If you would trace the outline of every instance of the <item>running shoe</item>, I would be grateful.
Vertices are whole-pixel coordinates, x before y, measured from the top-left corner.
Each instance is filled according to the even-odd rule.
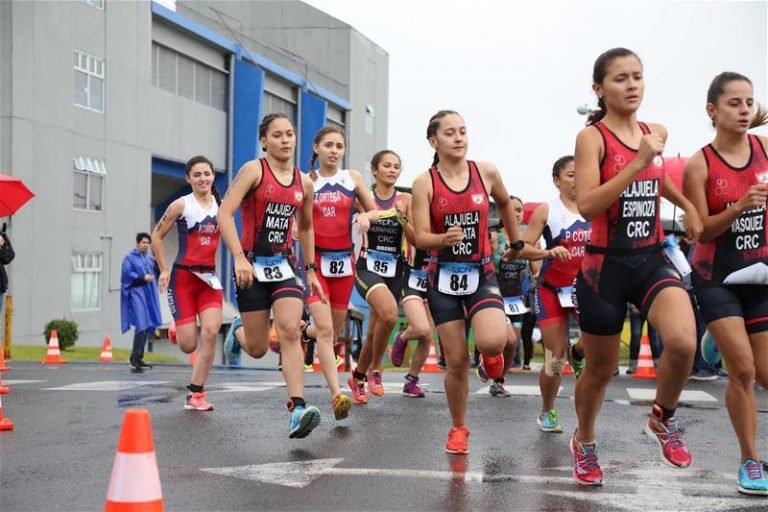
[[[153,369],[153,366],[141,360],[138,361],[138,366],[143,370]]]
[[[682,434],[682,430],[674,417],[662,421],[653,414],[651,414],[645,428],[646,434],[658,442],[662,457],[662,461],[668,465],[675,468],[688,468],[691,464],[692,458],[691,454],[685,444]]]
[[[477,365],[476,370],[476,374],[478,378],[481,382],[486,383],[488,382],[489,378],[486,372],[481,358],[481,362]]]
[[[419,383],[418,379],[414,380],[410,380],[406,379],[406,382],[403,388],[403,394],[410,397],[416,397],[421,398],[425,397],[425,394]]]
[[[396,368],[402,366],[404,357],[408,342],[408,340],[404,339],[403,336],[404,331],[398,331],[395,336],[393,345],[391,349],[390,355],[390,359],[392,363]]]
[[[496,397],[510,397],[511,393],[504,388],[504,382],[493,381],[489,387],[489,395]]]
[[[604,482],[603,473],[599,465],[597,457],[597,448],[596,443],[582,443],[576,440],[576,434],[575,432],[569,444],[570,450],[574,457],[574,462],[573,477],[578,484],[588,486],[602,486]]]
[[[578,379],[582,373],[584,369],[585,365],[585,360],[583,357],[577,361],[573,354],[574,346],[572,345],[568,348],[567,355],[568,361],[574,373],[575,378]]]
[[[531,368],[529,364],[523,364],[521,368],[522,371],[531,371]]]
[[[706,331],[701,340],[701,356],[706,362],[713,366],[718,365],[722,360],[722,355],[717,347],[714,339],[710,333]]]
[[[562,433],[563,431],[562,427],[559,422],[559,418],[558,411],[554,408],[539,414],[541,415],[537,418],[537,422],[543,432]]]
[[[306,373],[310,373],[314,371],[314,368],[312,364],[304,364],[304,372]]]
[[[206,411],[213,411],[213,405],[209,403],[205,400],[206,392],[193,392],[187,396],[184,408],[185,410]]]
[[[313,406],[296,406],[291,412],[289,423],[289,438],[294,439],[306,438],[311,432],[315,428],[320,424],[320,413],[317,407]]]
[[[241,356],[242,350],[240,345],[235,336],[235,331],[243,325],[240,316],[235,316],[230,325],[223,346],[226,363],[231,366],[241,366]]]
[[[447,370],[447,366],[446,363],[445,358],[441,357],[439,359],[438,357],[437,366],[442,370]]]
[[[383,396],[384,392],[384,388],[382,382],[382,372],[369,370],[367,374],[368,388],[371,393],[376,396]]]
[[[710,381],[718,379],[717,371],[713,369],[704,368],[700,368],[692,373],[689,377],[690,380],[703,381]]]
[[[748,459],[739,467],[738,480],[738,491],[743,494],[768,496],[768,481],[765,476],[765,469],[761,463],[752,459]]]
[[[504,358],[502,354],[492,356],[481,354],[479,364],[483,365],[486,374],[490,379],[495,379],[503,377],[504,367]]]
[[[454,454],[468,454],[468,439],[470,435],[469,429],[465,426],[461,426],[459,427],[453,427],[450,429],[445,447],[447,453]]]
[[[368,404],[368,397],[365,390],[365,382],[361,381],[357,381],[354,376],[350,376],[348,380],[348,384],[352,392],[352,399],[355,403],[362,404]]]
[[[129,363],[129,368],[130,366],[132,372],[138,373],[142,373],[143,371],[138,361],[134,360],[130,360]]]
[[[350,398],[340,392],[333,397],[332,402],[332,406],[334,413],[335,420],[339,421],[348,417],[351,404]]]

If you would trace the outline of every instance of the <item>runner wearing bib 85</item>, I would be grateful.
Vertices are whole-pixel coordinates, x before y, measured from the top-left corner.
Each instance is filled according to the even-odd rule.
[[[704,231],[693,255],[693,284],[702,316],[727,365],[729,374],[726,405],[740,448],[740,465],[738,473],[738,491],[745,494],[768,496],[768,484],[757,446],[757,400],[754,383],[755,379],[764,389],[768,389],[768,290],[766,286],[768,257],[768,225],[766,221],[766,184],[768,180],[768,138],[747,133],[750,128],[765,124],[768,120],[768,111],[761,106],[756,113],[751,80],[737,73],[727,72],[716,76],[710,85],[707,97],[707,111],[716,130],[715,139],[686,162],[684,189],[686,195],[696,206],[703,219]]]
[[[576,141],[575,161],[577,205],[582,216],[591,222],[591,234],[576,282],[575,294],[584,351],[588,364],[576,383],[575,398],[578,426],[570,445],[574,458],[573,478],[582,485],[603,485],[603,473],[597,461],[595,438],[595,423],[607,386],[614,374],[628,302],[635,304],[660,333],[665,345],[659,365],[656,396],[644,431],[658,444],[663,462],[675,468],[685,468],[691,464],[691,458],[675,416],[675,411],[693,361],[696,332],[694,315],[680,275],[662,251],[663,234],[660,215],[660,197],[664,197],[684,210],[687,236],[691,240],[697,239],[702,229],[701,219],[693,205],[680,193],[666,174],[662,157],[667,131],[662,125],[638,123],[637,116],[644,90],[643,67],[636,54],[622,47],[604,52],[594,64],[593,88],[599,99],[600,110],[594,111]]]
[[[568,324],[571,313],[576,314],[572,301],[573,284],[579,269],[590,234],[590,224],[579,214],[576,202],[574,157],[565,155],[554,163],[552,175],[553,181],[560,194],[549,202],[540,204],[534,211],[523,237],[527,244],[522,254],[533,260],[543,260],[535,296],[535,308],[545,351],[545,362],[539,373],[539,382],[542,398],[542,408],[536,421],[543,432],[563,432],[555,402],[560,387],[562,371],[568,354],[577,379],[583,370],[583,356],[577,344],[570,348]],[[545,250],[534,246],[542,235],[546,243]]]
[[[215,260],[219,239],[219,230],[216,217],[221,199],[215,187],[213,165],[208,159],[198,155],[186,163],[186,180],[192,187],[192,193],[177,199],[171,203],[152,233],[152,247],[160,272],[158,283],[160,293],[168,292],[169,307],[176,323],[178,345],[184,353],[198,352],[193,368],[184,408],[188,410],[207,411],[213,410],[213,406],[205,400],[204,386],[210,372],[215,354],[217,336],[221,326],[223,297],[221,283],[215,272]],[[179,252],[169,275],[164,252],[163,240],[175,222],[179,238]],[[200,319],[200,342],[198,347],[197,317]]]
[[[364,387],[367,381],[369,391],[376,396],[384,395],[381,367],[383,355],[386,350],[389,338],[398,318],[398,302],[403,284],[404,260],[402,256],[404,233],[412,230],[407,217],[410,206],[410,195],[397,192],[394,186],[400,174],[401,164],[399,156],[391,150],[383,150],[372,156],[371,171],[375,180],[373,194],[374,200],[379,212],[379,221],[370,227],[363,241],[363,247],[357,263],[356,290],[370,304],[370,315],[366,339],[361,350],[356,367],[348,381],[353,393],[353,401],[363,404],[369,401]]]
[[[232,183],[220,208],[218,218],[222,237],[234,257],[234,272],[237,299],[245,335],[245,351],[254,358],[261,358],[267,353],[270,327],[270,309],[273,309],[273,322],[279,339],[283,373],[288,391],[289,438],[304,438],[321,422],[318,408],[305,404],[303,354],[299,337],[299,330],[303,309],[303,288],[292,247],[292,228],[296,213],[302,253],[309,262],[314,262],[314,238],[312,219],[313,186],[311,180],[292,165],[297,137],[292,123],[284,114],[270,114],[264,118],[259,128],[260,145],[267,156],[243,164]],[[315,274],[314,263],[307,264],[306,283],[325,302],[324,294]],[[241,207],[243,235],[238,239],[234,218],[237,207]]]
[[[340,420],[348,416],[352,400],[340,391],[334,344],[344,326],[354,280],[353,255],[353,246],[351,230],[356,199],[369,213],[355,216],[355,223],[364,234],[370,224],[378,221],[378,211],[360,172],[338,169],[346,150],[346,138],[342,129],[332,126],[326,126],[317,132],[313,140],[313,153],[310,163],[310,176],[314,183],[313,220],[315,239],[315,255],[316,275],[329,302],[324,304],[312,290],[305,290],[305,297],[312,319],[312,324],[304,324],[303,333],[306,339],[315,339],[320,363],[330,393],[335,419]],[[321,163],[317,172],[313,169],[317,159]]]
[[[427,130],[427,138],[435,153],[432,169],[417,178],[413,186],[413,216],[417,247],[431,251],[431,262],[428,267],[428,303],[445,351],[447,368],[445,388],[453,425],[449,432],[446,447],[448,453],[468,454],[469,430],[466,425],[466,409],[468,394],[469,351],[465,329],[466,321],[471,323],[486,372],[491,379],[501,376],[504,365],[502,353],[507,342],[504,309],[496,279],[488,232],[489,196],[494,198],[500,216],[516,248],[520,242],[517,223],[509,196],[497,168],[489,162],[476,162],[466,160],[468,137],[464,119],[454,111],[440,111],[431,118]],[[509,249],[504,256],[508,259],[516,256],[516,250]]]

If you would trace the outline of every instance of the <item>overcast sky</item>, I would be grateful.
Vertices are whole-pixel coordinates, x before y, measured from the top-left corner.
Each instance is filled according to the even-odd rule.
[[[578,1],[434,0],[305,0],[312,5],[351,25],[389,53],[390,79],[388,146],[402,156],[404,169],[399,184],[407,185],[432,162],[432,153],[424,136],[429,118],[439,109],[454,109],[462,114],[469,130],[469,159],[492,161],[500,168],[509,191],[527,201],[544,200],[555,194],[550,177],[552,163],[560,156],[573,153],[575,137],[586,119],[575,112],[578,105],[595,102],[591,87],[592,66],[599,53],[620,45],[635,51],[644,60],[646,91],[638,119],[665,124],[670,134],[664,154],[688,156],[711,140],[713,133],[704,110],[707,89],[714,75],[727,69],[745,74],[754,82],[756,99],[764,104],[767,100],[768,14],[765,1],[745,2]]]

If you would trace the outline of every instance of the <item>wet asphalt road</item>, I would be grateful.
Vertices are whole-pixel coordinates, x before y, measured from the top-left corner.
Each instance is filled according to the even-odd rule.
[[[538,510],[543,511],[768,510],[768,499],[743,497],[734,490],[739,453],[723,403],[727,380],[687,384],[690,395],[678,412],[695,459],[692,469],[674,470],[660,464],[657,447],[641,432],[649,408],[643,404],[643,389],[651,389],[654,382],[618,377],[610,387],[598,424],[599,454],[607,478],[604,488],[581,488],[572,482],[568,440],[575,424],[572,377],[565,379],[558,404],[565,434],[543,434],[535,423],[540,400],[534,395],[537,377],[530,373],[511,375],[507,382],[521,395],[508,398],[490,398],[474,375],[470,379],[469,424],[471,432],[469,457],[444,454],[445,437],[450,424],[440,373],[422,376],[430,392],[424,400],[400,396],[403,373],[385,373],[386,394],[364,406],[354,406],[349,419],[335,423],[321,375],[307,374],[307,400],[321,407],[322,424],[305,440],[287,439],[286,395],[280,372],[269,370],[215,369],[207,387],[209,400],[217,409],[211,413],[182,411],[184,386],[190,374],[189,366],[160,366],[139,376],[128,372],[126,365],[70,364],[58,368],[15,362],[13,370],[2,375],[12,393],[2,396],[3,411],[15,424],[14,432],[0,432],[0,511],[103,510],[124,409],[138,406],[149,409],[166,510],[367,510]],[[768,457],[768,391],[759,390],[759,451]]]

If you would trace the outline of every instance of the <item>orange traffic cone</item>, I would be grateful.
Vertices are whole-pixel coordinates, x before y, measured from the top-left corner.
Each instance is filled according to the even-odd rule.
[[[149,412],[145,409],[126,409],[118,443],[105,506],[105,512],[164,512],[164,505],[154,445],[152,438]]]
[[[4,353],[4,347],[2,342],[0,339],[0,371],[7,371],[11,369],[13,368],[5,364]]]
[[[48,349],[44,360],[40,361],[41,364],[62,364],[68,362],[62,358],[60,354],[59,344],[56,330],[52,330],[50,336],[50,340],[48,345]]]
[[[315,343],[313,359],[312,368],[313,371],[318,372],[322,371],[321,362],[320,364],[318,353],[319,352],[318,348],[317,343]]]
[[[631,377],[635,379],[655,379],[657,376],[655,371],[653,358],[649,339],[647,335],[641,337],[641,345],[638,360],[637,368],[635,372]]]
[[[10,392],[10,388],[6,386],[3,386],[2,381],[2,375],[0,372],[0,395],[9,393]]]
[[[430,343],[430,348],[428,356],[422,368],[422,373],[438,373],[442,371],[439,367],[437,363],[437,355],[435,349],[434,343]]]
[[[99,360],[102,362],[109,362],[113,361],[113,358],[110,337],[105,337],[103,341],[103,345]]]
[[[13,430],[14,426],[13,422],[9,419],[3,416],[2,407],[2,401],[0,396],[0,431],[8,431]]]
[[[566,360],[563,367],[562,374],[563,375],[574,375],[574,372],[568,361]]]

